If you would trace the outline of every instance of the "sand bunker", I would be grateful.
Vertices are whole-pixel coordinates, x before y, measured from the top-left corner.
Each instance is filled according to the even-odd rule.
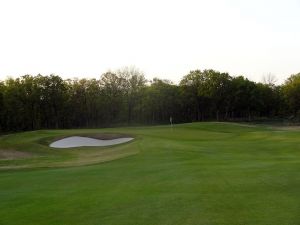
[[[132,138],[126,137],[122,138],[118,138],[109,140],[102,140],[93,138],[76,136],[72,136],[72,137],[63,138],[63,139],[56,141],[50,144],[50,147],[57,148],[70,148],[75,147],[94,146],[108,146],[115,145],[128,142],[134,139]]]

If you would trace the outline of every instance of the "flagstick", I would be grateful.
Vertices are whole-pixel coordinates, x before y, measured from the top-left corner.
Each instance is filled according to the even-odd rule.
[[[173,128],[172,117],[170,117],[170,123],[172,132],[173,130]]]

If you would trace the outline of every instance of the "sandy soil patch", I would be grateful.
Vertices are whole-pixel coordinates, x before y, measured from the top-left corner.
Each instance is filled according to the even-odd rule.
[[[271,128],[279,130],[288,131],[299,131],[300,130],[300,126],[272,126]]]
[[[6,160],[23,159],[32,157],[32,154],[30,153],[24,152],[13,150],[6,150],[0,149],[0,160]]]

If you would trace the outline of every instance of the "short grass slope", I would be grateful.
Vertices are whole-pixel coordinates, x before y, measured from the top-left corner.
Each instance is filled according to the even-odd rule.
[[[300,222],[300,131],[294,130],[224,123],[196,123],[192,124],[175,125],[172,130],[169,126],[91,130],[58,130],[27,132],[0,137],[0,210],[0,225],[7,225],[100,225],[237,225],[296,225]],[[64,150],[53,150],[47,146],[51,141],[64,136],[92,134],[97,135],[101,133],[115,133],[134,136],[134,141],[124,144],[107,148],[79,148]]]

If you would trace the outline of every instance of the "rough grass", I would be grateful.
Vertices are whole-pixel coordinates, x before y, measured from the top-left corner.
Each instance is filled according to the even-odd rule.
[[[237,124],[217,123],[196,123],[177,125],[172,128],[165,126],[95,130],[62,130],[29,132],[6,136],[0,139],[0,149],[11,149],[40,155],[38,158],[0,161],[1,165],[5,167],[26,166],[32,169],[16,169],[0,172],[0,225],[16,225],[31,224],[36,225],[70,225],[99,225],[178,225],[207,225],[211,224],[222,225],[295,225],[300,223],[300,131],[276,129],[262,126],[246,126]],[[61,136],[82,133],[100,133],[117,133],[133,135],[137,138],[133,142],[108,148],[79,148],[63,151],[50,149],[43,143]],[[109,155],[118,156],[118,161],[113,157],[100,164],[101,158]],[[61,167],[62,165],[71,167],[61,168],[36,168],[39,167]]]
[[[98,130],[95,129],[91,130],[45,130],[8,135],[0,137],[0,149],[5,148],[10,150],[0,150],[0,170],[45,167],[56,167],[75,166],[91,164],[117,159],[138,153],[138,149],[132,147],[125,144],[112,147],[81,147],[69,149],[57,149],[49,147],[50,143],[63,138],[75,135],[107,140],[123,137],[129,137],[129,134],[115,133],[104,133],[103,130]],[[9,158],[15,160],[8,160],[7,156],[14,156]]]

